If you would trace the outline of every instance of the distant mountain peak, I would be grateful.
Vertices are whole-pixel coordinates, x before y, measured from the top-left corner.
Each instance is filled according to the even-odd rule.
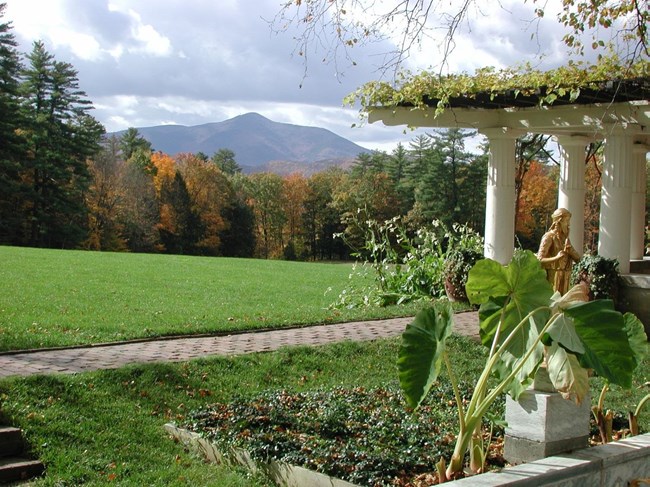
[[[149,141],[154,149],[173,155],[180,153],[196,153],[201,152],[209,156],[221,149],[228,149],[234,151],[236,161],[243,167],[251,168],[251,172],[265,168],[272,162],[275,167],[279,160],[294,165],[311,165],[325,161],[330,165],[348,164],[361,153],[366,153],[370,151],[324,128],[311,127],[275,122],[255,112],[249,112],[224,121],[193,126],[168,125],[138,128],[140,135]],[[120,135],[124,131],[115,133]]]

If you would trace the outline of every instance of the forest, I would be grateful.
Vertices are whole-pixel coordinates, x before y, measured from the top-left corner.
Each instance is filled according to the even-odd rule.
[[[76,70],[68,63],[57,61],[38,40],[30,53],[19,54],[9,23],[0,23],[0,234],[0,245],[221,256],[321,260],[349,259],[351,250],[348,244],[363,234],[360,227],[370,220],[382,221],[397,217],[412,231],[438,220],[450,226],[454,222],[463,223],[483,234],[488,147],[482,145],[478,154],[466,150],[467,142],[475,133],[453,129],[418,136],[388,152],[361,153],[349,170],[335,168],[307,177],[297,173],[285,177],[270,173],[242,174],[234,153],[225,146],[210,156],[202,153],[169,155],[157,150],[132,127],[120,137],[106,137],[104,128],[91,114],[92,102],[80,88]],[[534,248],[545,229],[557,200],[558,163],[548,149],[549,137],[529,134],[517,141],[517,239],[523,248]],[[586,247],[595,249],[598,217],[600,165],[597,147],[590,147],[587,163]]]

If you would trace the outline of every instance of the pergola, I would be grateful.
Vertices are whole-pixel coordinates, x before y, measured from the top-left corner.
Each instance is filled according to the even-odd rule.
[[[426,108],[407,106],[369,108],[369,123],[380,121],[389,126],[404,125],[413,127],[458,128],[474,129],[488,138],[489,151],[484,255],[503,264],[510,262],[514,249],[515,219],[515,143],[517,138],[527,133],[553,135],[560,149],[561,166],[557,207],[564,207],[572,213],[570,236],[573,246],[579,250],[583,249],[585,184],[585,149],[591,141],[604,141],[604,157],[598,253],[605,257],[618,259],[621,273],[630,273],[630,260],[643,259],[644,248],[646,185],[646,155],[650,148],[650,79],[641,79],[601,83],[599,89],[582,90],[578,98],[559,97],[552,105],[540,105],[539,101],[544,91],[533,96],[516,96],[511,92],[496,95],[484,94],[450,99],[447,107],[439,116],[435,115],[438,100],[425,99]]]

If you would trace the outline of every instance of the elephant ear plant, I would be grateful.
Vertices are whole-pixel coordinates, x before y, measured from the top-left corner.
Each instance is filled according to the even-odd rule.
[[[580,403],[588,394],[588,373],[590,369],[608,381],[629,388],[632,383],[632,374],[637,362],[625,328],[630,326],[639,331],[639,320],[631,314],[624,316],[615,310],[610,300],[587,301],[585,288],[581,285],[574,287],[564,296],[554,293],[535,255],[528,251],[517,251],[509,265],[504,266],[490,259],[481,260],[471,269],[466,287],[469,302],[479,305],[480,331],[481,341],[490,349],[485,366],[476,383],[472,397],[466,407],[461,400],[452,368],[445,349],[445,342],[451,333],[453,314],[449,303],[439,302],[420,312],[404,331],[398,360],[399,380],[409,407],[417,408],[435,382],[444,362],[455,393],[458,410],[459,430],[454,452],[448,464],[444,460],[437,466],[441,481],[452,479],[463,470],[466,452],[470,453],[470,471],[480,473],[484,467],[486,447],[481,432],[483,420],[495,399],[506,392],[516,399],[531,384],[539,367],[544,363],[552,384],[566,399]],[[488,389],[488,378],[496,377],[496,384]]]

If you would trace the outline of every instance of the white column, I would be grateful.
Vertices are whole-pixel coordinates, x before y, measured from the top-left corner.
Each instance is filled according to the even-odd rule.
[[[644,258],[644,245],[646,218],[645,210],[647,170],[646,169],[646,155],[650,148],[649,146],[641,143],[637,143],[633,145],[632,191],[631,214],[631,227],[630,258],[635,260]]]
[[[598,253],[604,257],[618,259],[620,273],[625,274],[629,273],[630,265],[630,244],[632,195],[633,139],[631,134],[626,134],[623,128],[612,128],[607,134],[604,149],[604,162],[603,166]]]
[[[560,156],[560,174],[558,194],[558,208],[565,208],[571,212],[571,224],[569,237],[574,248],[582,255],[584,244],[584,214],[585,192],[585,159],[586,153],[585,149],[590,140],[584,137],[576,136],[559,136],[555,138],[559,144]]]
[[[486,200],[485,239],[484,255],[502,264],[510,263],[514,251],[515,217],[515,141],[518,134],[507,128],[490,128],[481,130],[481,133],[489,138],[489,155]]]

